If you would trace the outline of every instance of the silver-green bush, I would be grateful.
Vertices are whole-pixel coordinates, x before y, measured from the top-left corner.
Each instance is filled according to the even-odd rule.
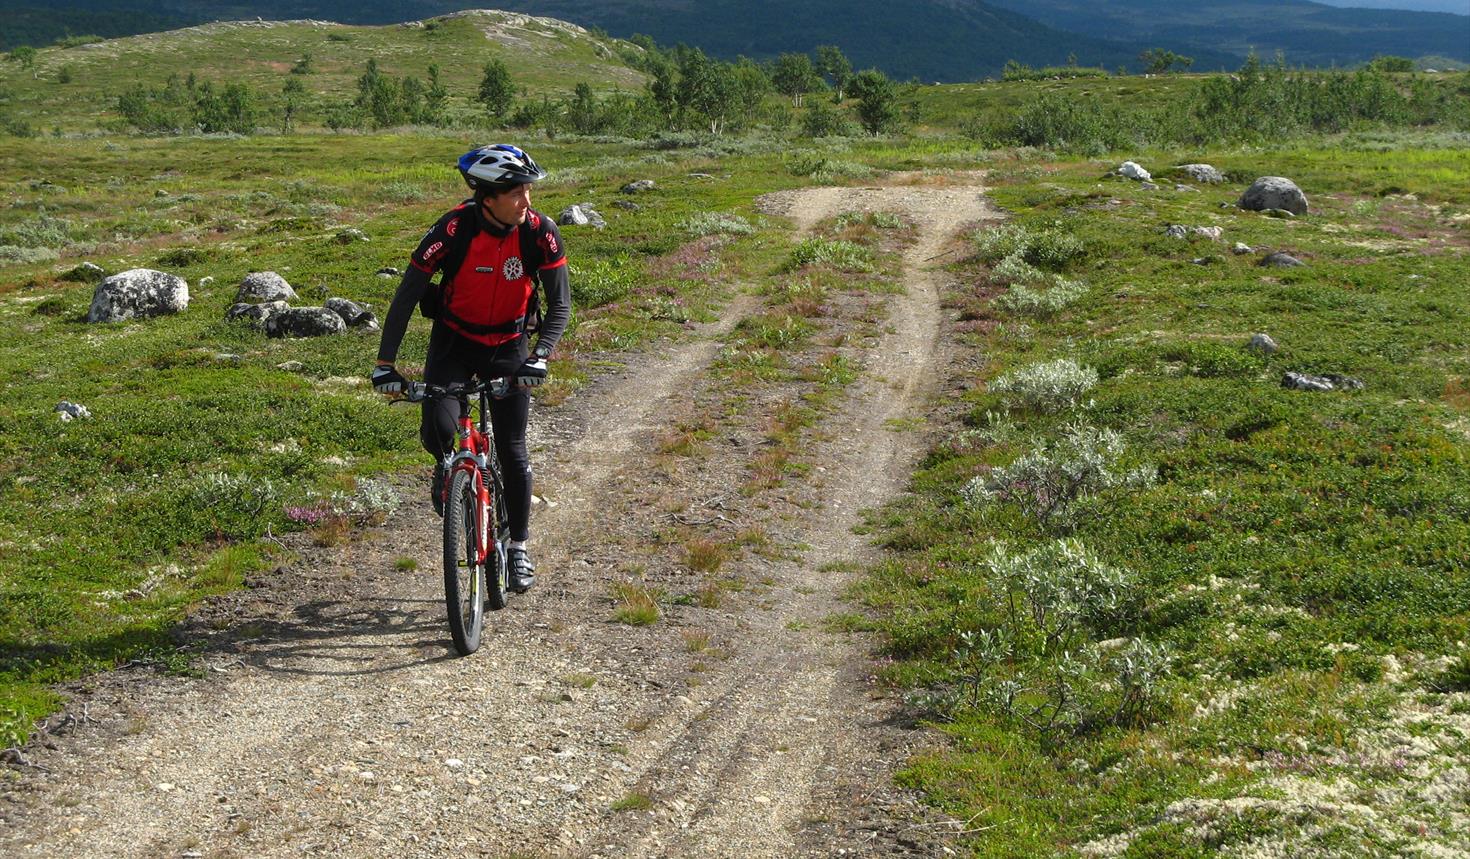
[[[1099,376],[1094,369],[1081,366],[1073,359],[1063,359],[1031,365],[1003,374],[990,382],[988,390],[1003,395],[1010,406],[1046,413],[1056,413],[1076,406],[1084,395],[1096,385]]]

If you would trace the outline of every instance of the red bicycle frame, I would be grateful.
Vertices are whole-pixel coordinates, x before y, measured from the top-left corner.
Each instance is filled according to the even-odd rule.
[[[455,471],[468,471],[479,500],[475,510],[476,555],[478,564],[485,564],[491,550],[487,524],[487,513],[492,502],[487,484],[479,466],[481,459],[487,462],[495,453],[489,449],[489,439],[477,428],[467,408],[458,420],[457,451],[446,474],[441,492],[447,493]]]

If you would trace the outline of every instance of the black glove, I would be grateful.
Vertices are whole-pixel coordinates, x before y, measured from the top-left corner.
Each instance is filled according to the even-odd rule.
[[[392,365],[378,365],[374,370],[371,377],[372,384],[375,390],[382,394],[391,396],[403,394],[406,389],[407,381]]]
[[[515,385],[522,387],[540,386],[548,379],[548,370],[546,358],[532,353],[515,373]]]

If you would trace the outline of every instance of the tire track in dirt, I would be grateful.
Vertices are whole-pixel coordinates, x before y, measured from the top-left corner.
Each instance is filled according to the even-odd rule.
[[[817,458],[830,464],[824,492],[830,500],[824,516],[800,535],[814,550],[786,571],[798,581],[785,609],[758,617],[748,638],[779,641],[785,655],[776,660],[740,659],[728,670],[742,678],[657,754],[641,781],[656,784],[675,811],[630,839],[616,837],[620,822],[592,841],[612,856],[791,856],[800,851],[795,835],[806,815],[831,815],[835,810],[820,800],[825,782],[837,779],[859,780],[875,752],[853,719],[863,709],[853,688],[851,667],[863,659],[846,641],[822,633],[794,635],[782,625],[794,617],[814,623],[841,607],[838,597],[846,578],[823,570],[824,565],[866,557],[865,543],[851,532],[861,512],[901,493],[918,452],[917,440],[890,431],[892,420],[921,417],[935,366],[941,319],[938,298],[943,252],[962,227],[994,216],[978,188],[817,188],[766,197],[766,210],[787,215],[804,233],[823,220],[848,211],[899,212],[919,225],[919,239],[903,256],[906,292],[891,302],[888,333],[870,354],[868,378],[843,412],[826,422],[844,430]],[[861,854],[861,844],[846,844],[848,854]],[[886,842],[875,849],[890,854],[894,844]]]
[[[313,554],[280,575],[303,577],[320,599],[278,605],[207,656],[205,678],[115,678],[90,699],[90,722],[36,761],[47,769],[28,776],[0,802],[0,854],[22,856],[70,856],[485,855],[826,855],[839,842],[853,855],[892,851],[854,842],[851,828],[835,827],[824,844],[802,834],[813,820],[844,815],[858,790],[871,799],[889,770],[871,736],[888,705],[868,701],[861,688],[865,662],[854,643],[809,628],[838,607],[843,574],[820,572],[825,562],[863,557],[863,543],[850,532],[860,510],[901,492],[918,440],[888,431],[889,420],[920,415],[936,356],[938,257],[961,226],[990,216],[978,187],[890,187],[789,192],[766,199],[804,229],[844,210],[897,211],[919,223],[919,241],[905,253],[908,293],[892,301],[890,323],[856,395],[825,423],[834,437],[821,446],[827,504],[789,535],[814,547],[801,559],[768,563],[785,585],[771,610],[710,612],[708,622],[730,655],[693,687],[669,628],[631,628],[605,624],[605,584],[623,561],[618,546],[646,528],[654,511],[627,501],[645,487],[656,434],[689,409],[688,396],[719,352],[719,339],[758,305],[752,297],[737,297],[720,322],[624,376],[592,385],[578,413],[536,412],[531,439],[555,453],[533,455],[558,506],[536,514],[542,585],[489,620],[482,650],[472,659],[447,658],[437,562],[438,530],[415,478],[402,484],[411,502],[355,544]],[[633,791],[645,791],[660,801],[657,815],[615,814],[608,806]],[[417,557],[418,573],[393,572],[393,559]]]

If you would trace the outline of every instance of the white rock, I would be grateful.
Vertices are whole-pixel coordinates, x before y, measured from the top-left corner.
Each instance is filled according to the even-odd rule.
[[[87,322],[116,322],[136,318],[178,313],[186,309],[189,301],[188,284],[183,278],[152,269],[131,269],[104,279],[96,288],[87,318]]]
[[[87,419],[92,416],[90,412],[85,406],[67,401],[62,401],[57,404],[54,410],[63,422],[69,422],[75,419]]]
[[[1152,178],[1150,172],[1137,163],[1132,161],[1125,161],[1118,169],[1119,173],[1128,178],[1140,181],[1148,181]]]
[[[273,271],[251,272],[242,280],[235,298],[235,303],[259,304],[279,301],[286,302],[297,300],[297,294],[284,277]]]

